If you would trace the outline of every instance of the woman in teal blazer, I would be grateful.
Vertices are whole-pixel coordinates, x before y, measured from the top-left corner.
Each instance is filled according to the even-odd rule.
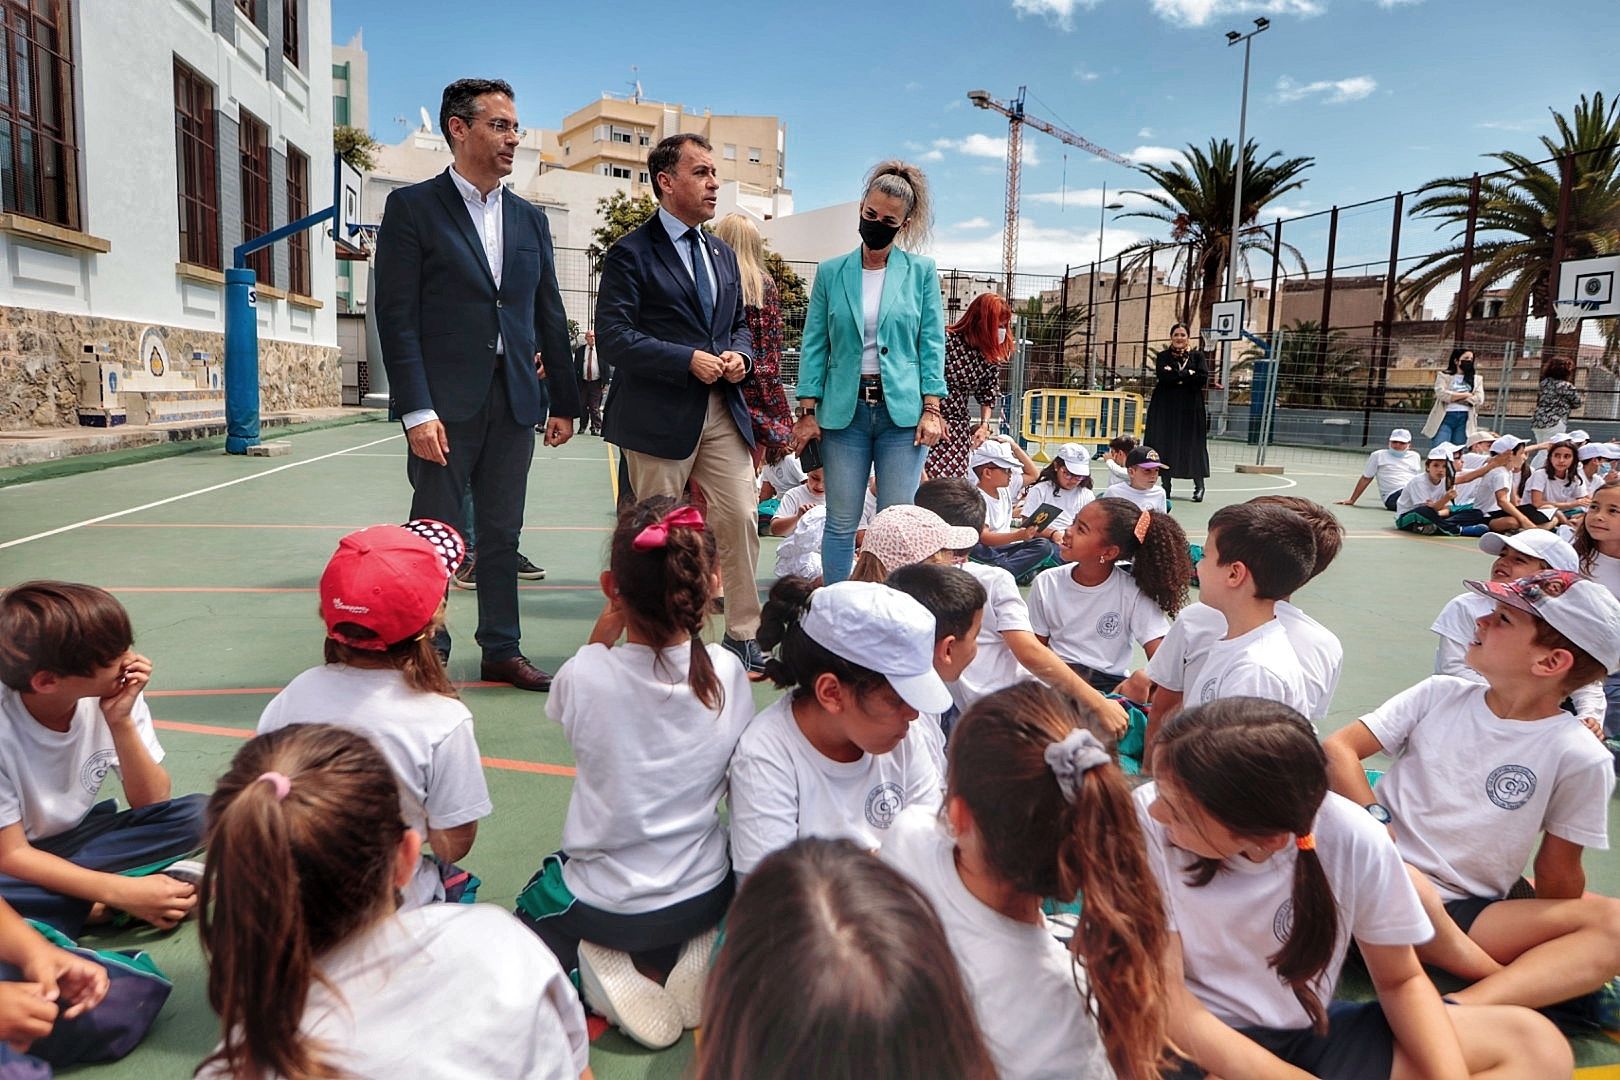
[[[912,502],[929,449],[943,437],[946,429],[939,403],[946,394],[942,300],[934,260],[900,249],[919,246],[929,232],[931,213],[926,180],[920,168],[899,160],[878,164],[868,176],[859,214],[860,248],[819,264],[805,321],[797,389],[799,412],[791,440],[795,451],[819,436],[826,488],[826,520],[822,548],[824,581],[829,584],[848,578],[854,561],[854,540],[862,512],[868,477],[876,466],[878,508]]]

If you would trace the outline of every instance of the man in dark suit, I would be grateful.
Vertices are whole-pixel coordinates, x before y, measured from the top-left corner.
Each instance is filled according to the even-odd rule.
[[[710,143],[700,135],[684,134],[664,138],[649,155],[648,166],[660,205],[657,215],[607,249],[600,283],[595,321],[603,355],[616,369],[604,414],[604,438],[623,448],[637,497],[662,494],[682,498],[691,480],[701,488],[708,505],[707,526],[715,535],[727,601],[725,645],[754,672],[763,671],[763,660],[755,640],[761,608],[755,576],[758,551],[751,421],[738,384],[752,369],[752,340],[746,325],[736,257],[727,246],[698,228],[714,216],[718,183]]]
[[[597,351],[595,332],[587,329],[584,335],[584,342],[574,350],[575,374],[583,395],[585,426],[589,434],[600,434],[602,425],[602,396],[612,372],[611,367]]]
[[[410,515],[462,525],[462,497],[471,482],[478,540],[478,631],[483,678],[530,690],[548,690],[552,678],[522,656],[517,598],[517,545],[542,398],[535,366],[537,356],[566,357],[570,346],[547,221],[536,208],[502,187],[521,137],[510,86],[503,81],[466,79],[445,88],[439,122],[453,152],[453,164],[444,174],[390,194],[379,236],[375,301],[383,355],[395,403],[409,442],[407,470],[414,491]],[[571,366],[564,361],[546,366],[552,410],[543,441],[550,447],[570,439],[580,404]],[[448,655],[448,634],[435,643]]]

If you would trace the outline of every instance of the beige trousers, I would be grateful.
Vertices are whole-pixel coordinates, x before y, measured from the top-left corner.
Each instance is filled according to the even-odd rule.
[[[759,545],[755,477],[752,455],[733,418],[723,392],[710,393],[708,412],[696,450],[685,459],[671,459],[625,450],[631,484],[638,499],[661,494],[683,499],[689,479],[700,485],[708,504],[707,527],[714,533],[726,598],[725,622],[727,635],[740,640],[753,639],[759,627],[761,606],[756,578]]]

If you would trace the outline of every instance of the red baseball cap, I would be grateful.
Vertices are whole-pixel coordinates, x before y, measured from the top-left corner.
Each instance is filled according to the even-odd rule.
[[[405,525],[375,525],[344,537],[324,570],[319,587],[321,610],[329,637],[359,650],[380,651],[420,634],[430,623],[445,598],[449,579],[465,557],[465,546],[457,531],[444,523],[423,519]],[[371,631],[376,637],[354,639],[335,629],[341,623],[354,624]]]

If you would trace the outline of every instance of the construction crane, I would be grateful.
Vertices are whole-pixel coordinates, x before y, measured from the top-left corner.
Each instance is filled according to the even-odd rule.
[[[1134,167],[1131,161],[1076,134],[1042,119],[1027,114],[1025,110],[1026,86],[1020,86],[1016,98],[1008,104],[996,99],[983,89],[969,91],[967,97],[974,106],[998,112],[1006,116],[1009,122],[1006,202],[1003,253],[1006,297],[1011,298],[1017,257],[1021,170],[1021,128],[1026,124],[1061,141],[1118,164]]]

